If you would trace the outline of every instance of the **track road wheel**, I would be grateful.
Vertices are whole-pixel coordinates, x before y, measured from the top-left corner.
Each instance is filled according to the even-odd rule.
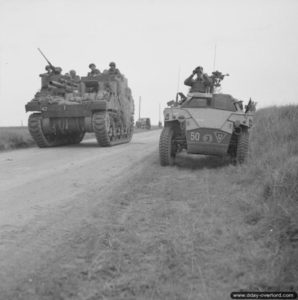
[[[247,129],[242,129],[242,130],[238,138],[237,152],[236,155],[236,162],[237,164],[241,164],[246,162],[248,157],[249,137],[249,133]]]
[[[29,116],[28,125],[29,132],[36,143],[40,148],[50,147],[57,146],[63,144],[62,138],[55,134],[46,134],[43,132],[42,123],[42,117],[40,113],[34,113]]]
[[[110,140],[111,135],[110,133],[112,129],[110,117],[108,112],[98,112],[93,114],[93,128],[98,144],[103,147],[111,146],[111,138]]]
[[[176,147],[174,141],[174,131],[172,127],[168,126],[164,127],[161,133],[159,143],[159,148],[160,164],[163,166],[174,165],[176,153]]]

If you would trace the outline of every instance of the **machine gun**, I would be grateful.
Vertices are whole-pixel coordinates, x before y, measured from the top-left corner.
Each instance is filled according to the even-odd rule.
[[[229,74],[222,74],[222,73],[218,71],[214,71],[210,77],[211,77],[213,84],[214,87],[219,87],[221,86],[220,82],[224,79],[225,76],[229,76]]]
[[[55,73],[57,73],[57,71],[56,67],[54,67],[44,54],[41,50],[40,48],[37,48],[41,55],[44,57],[52,71]]]

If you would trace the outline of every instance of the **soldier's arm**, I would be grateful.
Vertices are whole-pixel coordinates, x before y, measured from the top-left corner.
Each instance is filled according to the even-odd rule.
[[[192,85],[194,81],[193,79],[194,75],[195,74],[191,74],[188,78],[185,79],[184,84],[188,86],[192,86]]]

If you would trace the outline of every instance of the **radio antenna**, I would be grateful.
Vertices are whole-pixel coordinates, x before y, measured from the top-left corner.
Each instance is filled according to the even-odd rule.
[[[215,71],[216,59],[216,45],[215,43],[214,54],[213,67],[213,71]]]
[[[176,95],[179,91],[180,87],[180,79],[181,67],[179,64],[178,73],[178,77],[177,88],[177,92]]]

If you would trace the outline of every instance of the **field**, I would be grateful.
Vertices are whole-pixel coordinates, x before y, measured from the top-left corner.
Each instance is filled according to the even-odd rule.
[[[34,149],[24,151],[3,159],[7,165],[15,163],[19,171],[31,165],[33,169],[18,178],[18,185],[27,180],[19,191],[9,190],[7,203],[13,203],[18,215],[14,224],[6,227],[3,243],[7,240],[7,251],[3,253],[3,269],[9,270],[10,262],[12,275],[17,268],[19,278],[13,278],[11,285],[2,295],[4,299],[29,299],[33,300],[76,299],[92,300],[101,299],[211,300],[229,299],[232,291],[298,291],[298,106],[261,108],[256,114],[255,123],[250,136],[249,162],[237,167],[224,158],[180,154],[174,167],[160,167],[158,156],[158,131],[139,133],[131,144],[114,147],[108,151],[88,146],[58,148],[53,151],[34,152],[20,165],[22,155]],[[21,210],[26,217],[32,212],[30,206],[25,205],[26,201],[32,206],[34,218],[18,231],[17,222],[24,222]],[[47,186],[51,186],[51,193],[43,193]],[[3,278],[9,281],[8,270]],[[43,171],[47,168],[51,170],[49,174]],[[21,209],[17,210],[19,200]]]

